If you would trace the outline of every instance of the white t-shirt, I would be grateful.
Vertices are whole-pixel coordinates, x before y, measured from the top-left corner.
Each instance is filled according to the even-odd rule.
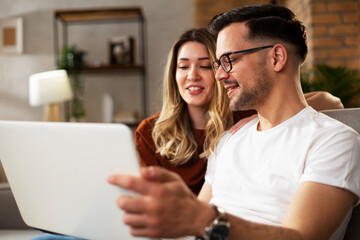
[[[225,134],[217,146],[213,155],[209,156],[207,171],[205,179],[212,187],[213,196],[210,203],[223,207],[227,212],[250,221],[272,225],[281,225],[288,207],[300,183],[305,181],[309,181],[321,183],[346,189],[360,196],[360,137],[354,130],[336,120],[315,111],[312,107],[307,107],[291,118],[273,128],[263,131],[257,131],[258,119],[254,119],[233,135],[229,133]],[[347,217],[331,239],[340,239],[345,232],[351,213],[350,211]]]

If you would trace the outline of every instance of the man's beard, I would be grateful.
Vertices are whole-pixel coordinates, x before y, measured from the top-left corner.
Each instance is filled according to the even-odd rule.
[[[255,86],[249,87],[243,84],[239,84],[240,92],[230,98],[230,102],[229,106],[232,111],[239,111],[252,109],[256,109],[256,107],[263,105],[269,95],[271,91],[273,86],[273,82],[270,78],[268,72],[265,68],[265,62],[259,62],[258,67],[257,65],[258,71],[258,75],[257,73],[254,79],[256,82]]]

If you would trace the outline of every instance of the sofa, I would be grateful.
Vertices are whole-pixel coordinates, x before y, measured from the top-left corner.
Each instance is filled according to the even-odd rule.
[[[22,219],[11,191],[9,184],[5,182],[1,182],[0,185],[0,240],[29,240],[38,235],[42,234],[42,232],[33,229],[27,226]]]
[[[336,119],[341,122],[351,127],[360,134],[360,108],[346,108],[344,109],[333,110],[329,110],[321,111],[325,114],[331,117]],[[360,205],[358,205],[358,206],[354,208],[352,215],[352,216],[348,225],[346,234],[345,235],[344,240],[359,240],[360,238]]]
[[[42,233],[27,226],[22,219],[18,209],[14,198],[9,185],[6,178],[3,168],[0,160],[0,240],[29,240],[38,235]]]
[[[0,240],[28,240],[34,237],[42,234],[42,232],[28,227],[23,221],[20,214],[8,183],[7,183],[0,161]],[[324,111],[322,112],[350,126],[358,132],[360,133],[360,108],[354,108],[350,109],[345,109]],[[354,210],[350,221],[347,230],[344,240],[360,240],[360,204]]]

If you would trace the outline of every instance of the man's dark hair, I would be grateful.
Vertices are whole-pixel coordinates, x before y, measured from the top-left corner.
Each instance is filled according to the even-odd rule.
[[[249,39],[263,38],[266,39],[278,39],[284,42],[292,45],[297,49],[297,53],[303,63],[305,59],[308,51],[306,41],[306,37],[305,28],[292,11],[287,8],[270,4],[268,5],[261,5],[249,6],[238,8],[232,10],[215,16],[209,23],[209,30],[212,34],[216,35],[223,29],[232,23],[241,22],[245,22],[249,30]]]

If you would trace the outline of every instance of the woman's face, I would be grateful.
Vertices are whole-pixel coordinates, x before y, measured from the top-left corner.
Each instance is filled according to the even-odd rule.
[[[188,108],[204,108],[211,99],[213,95],[213,91],[215,83],[215,79],[207,49],[204,44],[197,42],[187,42],[179,48],[177,59],[176,80],[180,94],[183,100],[188,104]]]

